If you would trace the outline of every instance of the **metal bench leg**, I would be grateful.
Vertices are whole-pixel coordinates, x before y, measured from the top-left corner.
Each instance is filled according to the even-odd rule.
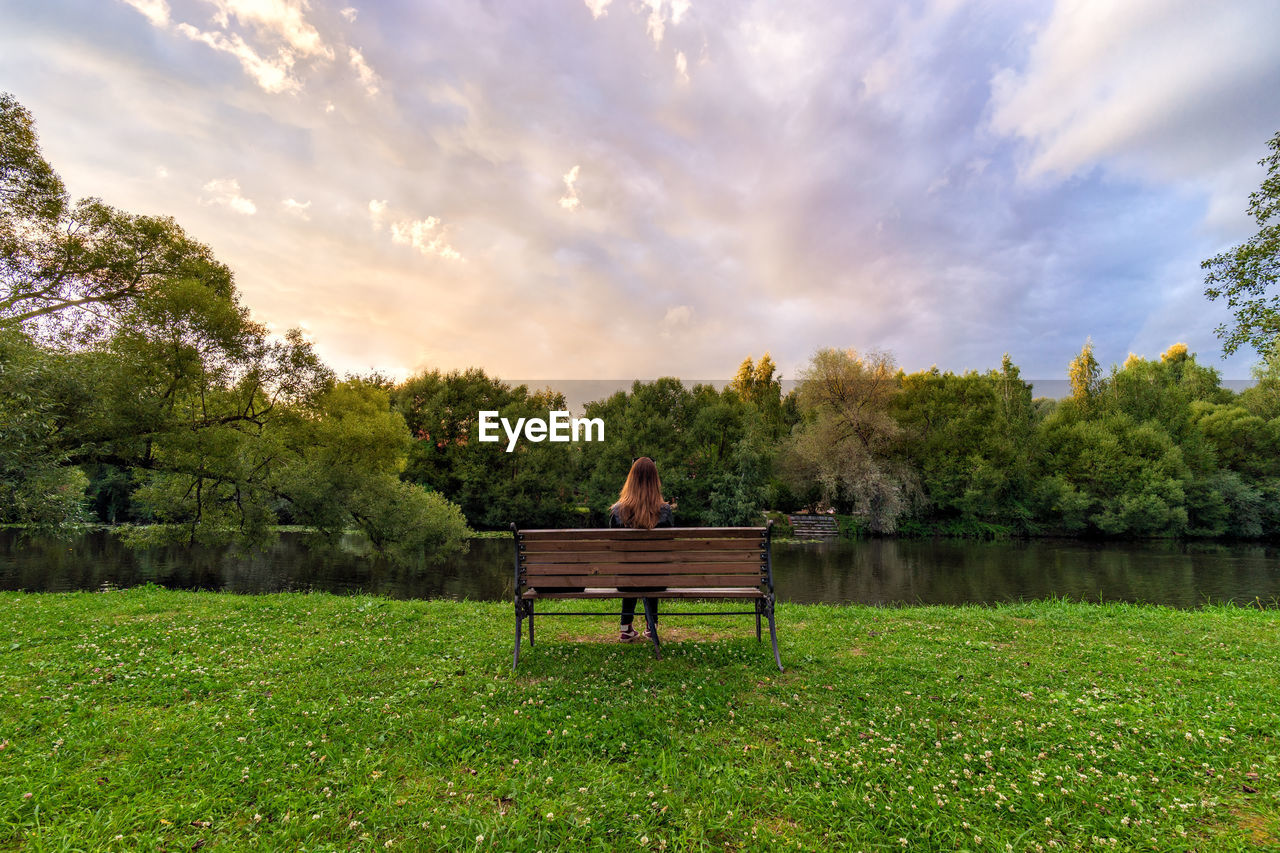
[[[534,605],[532,601],[526,603],[527,609],[528,626],[529,644],[531,648],[534,646]]]
[[[661,660],[661,652],[659,639],[656,626],[656,615],[653,611],[653,602],[648,598],[642,599],[646,623],[654,648],[656,659]]]
[[[776,663],[780,672],[784,670],[781,663],[777,640],[774,609],[774,598],[770,596],[765,603],[766,614],[768,621],[772,644]]]
[[[518,599],[515,603],[515,615],[516,619],[513,664],[513,672],[515,672],[519,659],[522,628],[522,604]]]
[[[761,641],[761,621],[762,603],[758,598],[755,602],[755,628],[757,641]]]

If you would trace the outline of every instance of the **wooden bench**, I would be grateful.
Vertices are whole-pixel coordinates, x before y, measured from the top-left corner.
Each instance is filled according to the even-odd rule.
[[[535,606],[538,601],[556,599],[605,599],[636,598],[752,601],[753,610],[723,610],[673,613],[668,615],[755,615],[757,640],[761,640],[761,616],[767,619],[777,667],[782,671],[775,626],[775,600],[770,551],[772,521],[767,526],[746,528],[707,528],[519,530],[513,523],[514,559],[514,599],[516,622],[513,672],[519,660],[523,621],[527,619],[529,644],[533,647]],[[654,615],[646,605],[643,612],[657,658],[661,660],[661,648]],[[543,612],[544,616],[603,616],[621,613],[579,612]],[[659,588],[653,591],[631,591],[636,587]]]

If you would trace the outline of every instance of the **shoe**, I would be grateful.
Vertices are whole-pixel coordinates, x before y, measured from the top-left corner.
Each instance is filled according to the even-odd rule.
[[[626,625],[621,628],[618,641],[626,643],[635,642],[642,639],[643,635],[638,632],[630,625]]]

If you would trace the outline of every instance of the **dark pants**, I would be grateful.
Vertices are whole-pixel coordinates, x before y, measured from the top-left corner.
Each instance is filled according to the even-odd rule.
[[[633,621],[637,602],[637,598],[622,598],[622,606],[621,625],[626,626],[631,625]],[[645,597],[645,607],[652,613],[655,624],[657,622],[658,608],[657,609],[658,598]]]

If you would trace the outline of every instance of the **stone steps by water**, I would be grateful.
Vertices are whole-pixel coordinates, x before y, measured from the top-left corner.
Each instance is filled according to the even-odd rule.
[[[787,518],[794,529],[796,538],[806,539],[811,538],[834,538],[838,536],[838,529],[836,520],[833,516],[825,515],[791,515]]]

